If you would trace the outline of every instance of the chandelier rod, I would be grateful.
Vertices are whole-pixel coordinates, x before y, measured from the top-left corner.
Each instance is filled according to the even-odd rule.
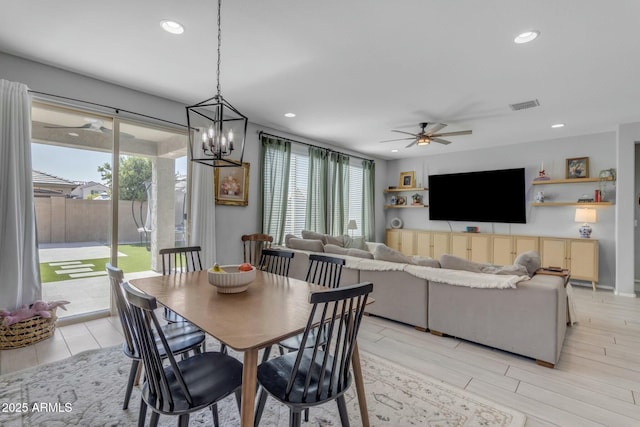
[[[217,22],[218,30],[217,61],[217,93],[218,97],[221,97],[220,73],[221,57],[221,0],[218,0],[218,9]]]

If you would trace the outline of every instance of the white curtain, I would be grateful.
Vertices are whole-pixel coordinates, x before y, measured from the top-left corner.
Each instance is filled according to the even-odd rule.
[[[215,232],[215,205],[213,168],[196,162],[192,162],[191,215],[190,245],[197,245],[201,246],[202,250],[201,254],[202,258],[203,268],[210,268],[214,264],[216,257]]]
[[[12,310],[26,304],[30,304],[42,297],[39,267],[32,179],[31,150],[31,99],[26,85],[0,79],[0,308]]]

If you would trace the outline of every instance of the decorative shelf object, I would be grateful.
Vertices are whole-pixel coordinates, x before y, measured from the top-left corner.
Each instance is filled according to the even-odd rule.
[[[387,189],[383,189],[384,193],[407,192],[416,191],[425,191],[429,190],[427,188],[417,187],[413,187],[411,188],[401,188]]]
[[[551,206],[549,207],[556,206],[611,206],[614,204],[610,201],[606,201],[602,202],[541,202],[543,203],[537,202],[532,202],[530,206]]]
[[[597,177],[595,178],[582,178],[560,179],[550,180],[532,181],[532,185],[561,184],[578,183],[602,182],[603,181],[613,181],[612,177],[602,179]]]

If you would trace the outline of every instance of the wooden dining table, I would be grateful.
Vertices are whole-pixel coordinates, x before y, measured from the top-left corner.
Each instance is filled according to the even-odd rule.
[[[308,321],[312,306],[309,302],[310,292],[326,291],[327,288],[303,281],[260,271],[256,272],[256,278],[243,293],[228,294],[218,293],[217,288],[208,282],[208,274],[205,270],[187,273],[133,279],[129,282],[140,290],[156,298],[158,302],[180,315],[229,347],[243,353],[243,369],[241,411],[241,427],[254,426],[254,411],[257,382],[258,351],[302,332]],[[363,426],[369,426],[369,422],[357,342],[352,357],[353,374]]]

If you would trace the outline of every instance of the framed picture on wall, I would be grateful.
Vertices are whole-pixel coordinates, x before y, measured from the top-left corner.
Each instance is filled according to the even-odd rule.
[[[579,158],[570,158],[566,159],[566,179],[585,178],[589,177],[589,157],[581,157]]]
[[[400,177],[399,187],[402,188],[413,188],[415,185],[415,176],[414,171],[409,171],[407,172],[401,172]]]
[[[241,167],[219,167],[215,168],[214,173],[215,203],[221,205],[248,206],[249,178],[249,172],[250,164],[245,162]]]

